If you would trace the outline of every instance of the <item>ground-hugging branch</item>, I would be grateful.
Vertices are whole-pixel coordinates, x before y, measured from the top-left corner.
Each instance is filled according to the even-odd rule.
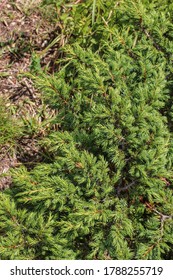
[[[169,219],[173,219],[173,215],[166,215],[162,213],[156,209],[147,202],[146,201],[145,205],[154,212],[160,216],[160,220],[161,224],[160,231],[161,235],[160,236],[159,241],[162,239],[163,235],[164,228],[164,224],[165,220]]]

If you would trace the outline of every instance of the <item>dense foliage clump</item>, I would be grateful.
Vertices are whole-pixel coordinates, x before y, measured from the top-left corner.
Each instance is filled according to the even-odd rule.
[[[173,195],[172,185],[173,181],[172,96],[173,29],[172,16],[172,5],[170,1],[134,1],[130,0],[120,1],[78,1],[77,5],[69,1],[46,1],[42,4],[55,6],[59,14],[58,21],[62,24],[58,36],[65,38],[60,49],[60,55],[56,62],[58,68],[53,74],[39,66],[33,58],[30,75],[38,88],[42,92],[44,102],[57,112],[53,122],[56,128],[47,136],[41,139],[40,144],[45,152],[45,160],[29,171],[23,166],[12,171],[13,177],[13,187],[1,194],[0,205],[0,244],[0,254],[2,259],[157,259],[173,259]]]

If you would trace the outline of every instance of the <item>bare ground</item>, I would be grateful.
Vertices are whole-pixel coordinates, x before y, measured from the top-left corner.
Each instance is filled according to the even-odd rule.
[[[7,106],[13,106],[15,112],[12,117],[19,119],[37,116],[38,111],[42,110],[43,104],[39,92],[34,87],[32,82],[29,78],[19,75],[28,71],[31,61],[31,52],[36,51],[43,50],[50,40],[55,27],[48,22],[46,22],[43,18],[39,8],[40,0],[31,1],[25,0],[18,0],[14,1],[6,0],[2,0],[0,3],[0,95],[6,102]],[[31,137],[26,134],[18,142],[13,152],[9,151],[8,145],[0,148],[0,189],[4,189],[10,186],[11,180],[10,175],[7,174],[10,168],[23,163],[27,165],[34,161],[39,161],[41,156],[40,150],[36,137]],[[44,61],[49,60],[49,58],[43,57]]]

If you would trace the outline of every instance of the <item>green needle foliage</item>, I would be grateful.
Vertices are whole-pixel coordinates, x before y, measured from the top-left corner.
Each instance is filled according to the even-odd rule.
[[[43,94],[44,102],[57,111],[54,121],[58,129],[42,140],[41,144],[46,152],[47,162],[38,164],[33,170],[29,171],[23,166],[13,171],[13,187],[1,194],[0,205],[0,254],[2,259],[144,259],[173,259],[173,192],[172,188],[173,178],[173,153],[171,100],[172,88],[172,54],[173,44],[172,4],[167,1],[145,1],[131,0],[115,2],[116,1],[81,1],[77,4],[67,1],[57,1],[44,1],[44,4],[56,3],[57,8],[64,10],[60,18],[65,24],[71,19],[70,38],[62,50],[63,57],[57,61],[60,70],[52,74],[41,71],[36,75],[33,68],[31,76]]]

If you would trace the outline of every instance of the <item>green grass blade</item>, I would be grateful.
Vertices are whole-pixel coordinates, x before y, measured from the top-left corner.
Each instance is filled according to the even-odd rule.
[[[93,25],[95,21],[95,17],[96,5],[96,0],[93,0],[93,4],[92,17],[92,25]]]

